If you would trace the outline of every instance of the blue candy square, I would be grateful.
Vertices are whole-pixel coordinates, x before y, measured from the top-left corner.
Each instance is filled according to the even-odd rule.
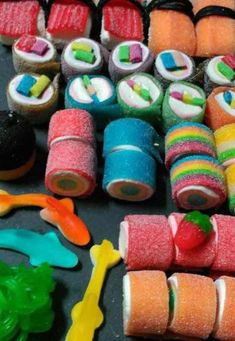
[[[29,97],[30,93],[30,90],[35,83],[36,83],[36,79],[30,75],[29,74],[25,74],[18,85],[16,89],[16,91],[22,95]]]

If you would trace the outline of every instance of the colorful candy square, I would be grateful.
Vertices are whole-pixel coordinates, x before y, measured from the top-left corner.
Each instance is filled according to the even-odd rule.
[[[19,93],[24,96],[30,97],[30,91],[31,89],[35,84],[37,82],[35,78],[30,75],[26,74],[27,75],[24,75],[17,87],[16,90]]]

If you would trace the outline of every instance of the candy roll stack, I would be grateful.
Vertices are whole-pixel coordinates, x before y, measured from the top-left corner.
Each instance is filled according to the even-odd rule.
[[[165,334],[169,317],[169,298],[167,281],[166,276],[163,272],[157,271],[138,271],[136,272],[129,272],[123,279],[123,294],[124,298],[123,303],[123,309],[124,331],[125,335],[148,337]]]
[[[152,269],[165,270],[169,269],[174,257],[174,250],[172,234],[166,217],[159,215],[128,215],[120,225],[119,246],[119,250],[122,257],[129,270],[141,270]]]
[[[165,138],[165,166],[169,169],[175,161],[181,158],[189,155],[198,154],[206,155],[216,157],[215,143],[214,138],[213,132],[206,126],[202,124],[198,123],[190,122],[183,122],[176,125],[169,129],[167,134]]]
[[[227,194],[224,171],[217,160],[209,156],[201,155],[195,155],[193,156],[188,156],[175,162],[171,168],[170,175],[172,190],[172,196],[178,206],[188,210],[197,209],[204,210],[221,206],[224,201],[226,200]]]
[[[62,110],[55,113],[50,121],[48,139],[49,154],[47,162],[45,182],[48,189],[54,193],[61,195],[75,197],[82,197],[90,195],[94,190],[96,183],[96,149],[93,120],[89,113],[83,110],[70,109],[68,110]]]
[[[215,137],[216,147],[217,151],[218,159],[222,165],[226,167],[229,166],[235,163],[235,123],[233,124],[229,124],[222,127],[215,131],[214,135]]]
[[[171,320],[168,329],[175,334],[184,336],[185,337],[189,337],[201,339],[207,339],[212,332],[216,316],[216,290],[212,279],[204,276],[189,274],[174,273],[168,280],[170,288],[170,298]]]
[[[231,214],[235,214],[235,164],[231,164],[233,165],[228,166],[226,170],[225,171],[226,176],[228,193],[229,207]]]
[[[199,87],[190,83],[181,81],[171,83],[166,92],[164,97],[162,109],[163,129],[166,132],[174,125],[179,123],[183,121],[202,122],[203,121],[206,105],[206,99],[204,91]]]

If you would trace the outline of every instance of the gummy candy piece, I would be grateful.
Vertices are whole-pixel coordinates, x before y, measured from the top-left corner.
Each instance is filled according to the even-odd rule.
[[[22,78],[16,89],[17,92],[24,96],[29,96],[31,88],[33,87],[36,82],[36,79],[30,75],[26,74],[22,77]]]
[[[37,40],[35,36],[28,35],[24,35],[18,40],[16,44],[16,48],[22,51],[27,52],[31,52],[33,47]]]
[[[49,47],[48,43],[40,39],[37,39],[35,43],[32,47],[32,50],[31,51],[36,54],[40,56],[43,56],[47,51]]]
[[[87,63],[92,64],[95,62],[95,56],[93,52],[88,52],[81,50],[76,50],[74,53],[74,57],[79,60],[83,61]]]
[[[130,50],[129,46],[125,45],[123,45],[119,47],[119,58],[120,62],[129,62],[130,56]]]
[[[87,52],[92,52],[92,46],[91,46],[88,44],[80,42],[74,41],[71,46],[71,47],[73,51],[80,50]]]
[[[47,76],[43,75],[41,75],[37,81],[30,90],[31,95],[35,97],[40,97],[43,92],[44,92],[51,82],[49,78]]]

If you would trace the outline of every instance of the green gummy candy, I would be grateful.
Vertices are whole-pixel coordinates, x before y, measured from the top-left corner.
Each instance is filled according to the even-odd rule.
[[[124,46],[120,46],[119,51],[119,58],[120,62],[129,62],[130,54],[130,50],[129,46],[125,45]]]
[[[201,107],[205,104],[205,100],[202,98],[195,98],[197,97],[193,98],[191,104],[197,106],[201,106]]]
[[[222,75],[224,75],[228,80],[233,81],[235,77],[235,73],[232,68],[231,68],[226,64],[222,62],[221,62],[219,63],[218,64],[218,69]]]
[[[152,98],[151,97],[150,93],[147,89],[143,89],[142,87],[140,94],[140,95],[143,99],[147,101],[151,101]]]
[[[93,64],[95,61],[95,56],[93,52],[89,52],[81,50],[78,50],[74,51],[74,57],[78,60],[80,60],[90,64]]]
[[[86,88],[90,85],[91,85],[91,82],[89,76],[85,75],[83,77],[83,83]]]
[[[175,301],[175,297],[174,290],[171,288],[169,291],[169,306],[171,314],[173,312],[174,312]]]

